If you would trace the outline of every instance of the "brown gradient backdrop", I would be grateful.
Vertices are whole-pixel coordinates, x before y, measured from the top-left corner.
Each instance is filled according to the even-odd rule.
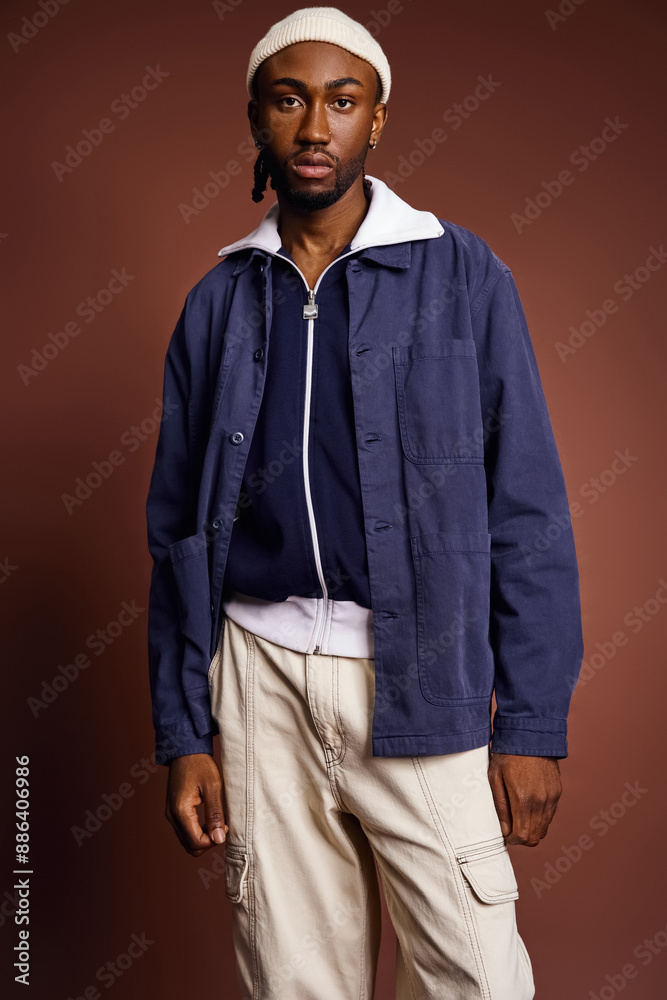
[[[139,762],[153,751],[146,655],[146,609],[150,570],[144,507],[157,437],[153,432],[132,452],[123,434],[150,417],[161,394],[164,354],[187,292],[218,261],[217,250],[255,227],[276,195],[255,206],[244,78],[250,50],[268,27],[297,5],[239,0],[219,16],[211,2],[70,0],[17,51],[2,37],[3,155],[0,251],[4,292],[2,585],[3,712],[0,799],[5,820],[0,879],[0,935],[8,959],[0,969],[0,993],[58,1000],[80,997],[90,985],[118,1000],[238,997],[222,878],[202,881],[215,856],[187,856],[163,816],[166,768],[149,775]],[[663,3],[590,0],[560,5],[572,13],[552,28],[540,2],[407,2],[376,5],[344,3],[345,11],[373,29],[388,55],[394,77],[387,126],[377,152],[369,152],[366,172],[387,179],[438,126],[448,138],[393,188],[408,202],[475,231],[512,267],[525,307],[566,475],[580,564],[588,675],[572,699],[569,759],[562,763],[565,793],[549,835],[537,849],[511,848],[521,888],[518,919],[535,965],[538,1000],[660,999],[667,979],[664,824],[665,604],[664,460],[665,269],[654,271],[626,303],[613,287],[667,240],[665,209],[664,55],[666,38]],[[13,984],[13,765],[19,753],[31,757],[31,907],[32,991]],[[114,268],[134,276],[126,288],[51,361],[25,385],[19,369],[76,315],[77,304],[106,286]],[[519,233],[510,216],[568,166],[575,181]],[[99,146],[59,182],[51,165],[106,116],[116,125]],[[232,159],[242,168],[223,191],[186,224],[178,208]],[[126,460],[71,514],[61,498],[116,449]],[[619,309],[563,363],[554,346],[611,297]],[[92,663],[36,717],[29,704],[66,664],[87,651]],[[99,657],[86,648],[86,639],[134,600],[143,611]],[[628,126],[583,173],[568,161],[571,153],[600,135],[607,116]],[[490,74],[500,85],[457,130],[443,120],[443,114]],[[157,65],[168,75],[124,121],[109,107]],[[72,832],[125,782],[131,795],[80,847]],[[98,981],[97,970],[125,952],[133,934],[153,942],[120,978]],[[377,1000],[393,999],[393,934],[386,911]],[[5,0],[0,16],[3,37],[20,31],[41,7]],[[634,458],[621,474],[609,473],[617,450]],[[625,616],[646,605],[641,628]],[[639,796],[620,805],[627,782]],[[587,851],[570,850],[586,834]],[[634,952],[648,938],[654,950]]]

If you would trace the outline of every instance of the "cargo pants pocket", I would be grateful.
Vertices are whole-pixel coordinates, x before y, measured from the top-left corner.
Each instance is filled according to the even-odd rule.
[[[236,961],[237,978],[243,997],[249,1000],[256,1000],[259,996],[259,983],[257,975],[255,932],[254,921],[254,891],[252,858],[245,846],[225,842],[225,893],[232,906],[232,938]]]
[[[467,899],[472,920],[473,949],[477,952],[482,982],[482,996],[487,1000],[532,1000],[535,994],[531,963],[516,924],[515,901],[519,896],[518,886],[507,848],[503,839],[495,838],[484,843],[456,850],[456,860],[466,885]]]

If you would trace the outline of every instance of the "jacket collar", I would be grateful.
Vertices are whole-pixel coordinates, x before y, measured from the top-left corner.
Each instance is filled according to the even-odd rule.
[[[366,174],[371,183],[371,198],[368,210],[350,244],[351,251],[368,248],[366,254],[379,262],[400,267],[408,267],[410,260],[410,241],[440,237],[444,232],[443,226],[433,213],[415,209],[399,196],[381,179]],[[224,247],[218,252],[218,256],[224,256],[251,248],[275,255],[283,244],[278,232],[279,204],[276,200],[268,210],[257,228],[243,238]],[[244,266],[239,261],[238,270]],[[400,247],[395,244],[409,244]]]

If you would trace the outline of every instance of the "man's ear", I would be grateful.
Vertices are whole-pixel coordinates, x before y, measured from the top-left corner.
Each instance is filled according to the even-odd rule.
[[[388,113],[388,105],[383,103],[378,105],[377,104],[374,114],[374,123],[376,126],[376,133],[378,141],[386,124]]]
[[[258,103],[256,99],[249,99],[247,106],[247,114],[253,133],[253,139],[257,137],[255,134],[258,129]]]

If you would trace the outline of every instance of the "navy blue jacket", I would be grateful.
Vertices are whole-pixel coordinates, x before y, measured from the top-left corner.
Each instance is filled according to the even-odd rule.
[[[346,289],[347,353],[353,437],[346,454],[355,456],[361,508],[350,498],[347,522],[358,543],[348,550],[350,590],[336,595],[372,610],[376,694],[371,747],[375,756],[452,753],[491,743],[495,752],[564,757],[571,689],[583,656],[578,570],[565,483],[528,329],[512,273],[482,239],[462,227],[414,209],[373,176],[370,209],[351,242],[335,263],[339,289]],[[251,593],[252,575],[242,577],[243,559],[227,561],[234,523],[243,520],[242,487],[262,452],[262,397],[270,398],[272,319],[281,269],[291,266],[280,260],[276,202],[255,232],[220,251],[223,260],[192,288],[167,348],[163,393],[172,410],[161,426],[146,507],[149,545],[153,563],[149,601],[149,671],[158,760],[211,750],[216,727],[211,715],[208,673],[224,628],[223,582]],[[288,589],[328,600],[316,577],[311,588],[296,576]],[[251,545],[257,531],[235,533],[235,546]],[[337,512],[321,507],[319,524],[332,525]],[[294,396],[303,396],[303,374],[295,371]],[[313,570],[302,554],[294,573]],[[491,733],[492,691],[498,702]],[[265,591],[269,600],[281,600],[285,593]]]

